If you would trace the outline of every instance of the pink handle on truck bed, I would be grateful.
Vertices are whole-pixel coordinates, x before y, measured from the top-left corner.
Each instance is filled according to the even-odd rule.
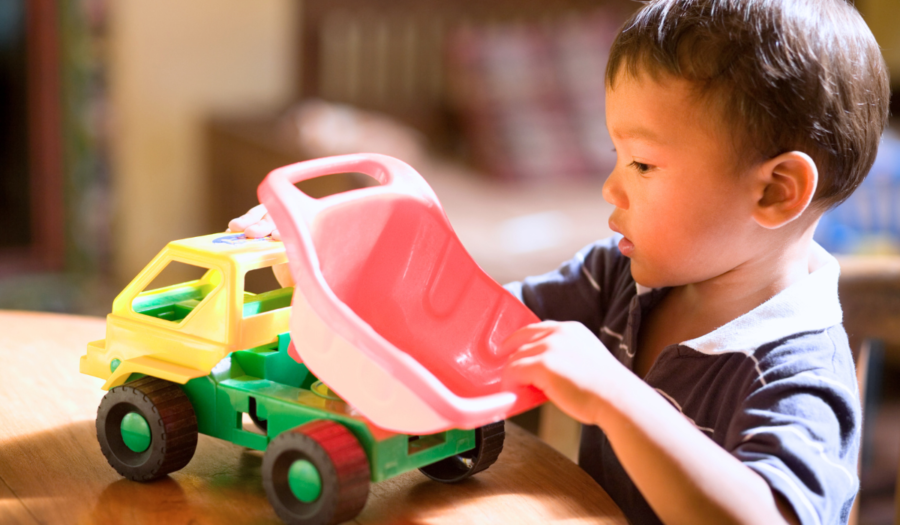
[[[428,434],[452,428],[474,428],[521,412],[545,402],[543,394],[530,387],[509,391],[501,389],[500,376],[508,356],[500,353],[500,343],[515,330],[539,319],[477,266],[453,231],[433,191],[415,170],[401,161],[384,155],[360,154],[319,159],[286,166],[270,172],[257,191],[281,233],[299,294],[294,294],[291,328],[293,345],[309,369],[377,426],[410,434]],[[362,172],[375,178],[382,184],[315,199],[300,192],[293,184],[309,178],[341,172]]]

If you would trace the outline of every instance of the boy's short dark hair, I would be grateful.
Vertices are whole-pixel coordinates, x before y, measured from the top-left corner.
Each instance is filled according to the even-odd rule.
[[[811,155],[819,170],[819,183],[814,202],[826,209],[844,201],[866,176],[875,159],[878,144],[887,121],[890,92],[886,66],[875,39],[857,11],[844,0],[652,0],[628,20],[612,46],[606,74],[608,87],[612,88],[622,67],[633,77],[645,71],[658,80],[661,72],[693,82],[699,96],[718,107],[733,130],[747,130],[734,135],[741,153],[751,152],[754,163],[794,149]]]

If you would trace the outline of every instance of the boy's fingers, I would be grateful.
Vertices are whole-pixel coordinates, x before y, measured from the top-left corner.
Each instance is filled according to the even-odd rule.
[[[243,232],[249,225],[253,224],[253,222],[245,218],[245,215],[231,220],[228,224],[228,231],[233,232]]]
[[[230,230],[237,232],[243,231],[248,227],[258,222],[266,217],[267,211],[264,205],[260,204],[252,208],[246,213],[240,217],[231,220],[228,225]]]
[[[545,383],[547,368],[541,355],[547,350],[547,344],[540,342],[525,345],[518,351],[510,357],[501,374],[501,383],[507,388],[519,385],[533,385],[540,388]]]
[[[509,356],[508,363],[519,360],[536,356],[542,354],[547,351],[548,347],[544,342],[539,340],[535,342],[523,344]]]
[[[264,204],[260,204],[255,206],[242,216],[253,222],[259,221],[264,218],[267,214],[267,210]]]
[[[532,385],[539,389],[543,389],[546,372],[538,357],[531,357],[526,357],[514,361],[504,368],[501,378],[502,385],[506,388],[522,385]]]
[[[274,222],[266,215],[263,219],[247,227],[244,231],[245,235],[249,238],[255,238],[264,237],[271,234],[275,229]]]
[[[501,345],[502,351],[510,352],[518,348],[527,343],[535,341],[543,338],[550,334],[555,328],[557,323],[550,321],[535,323],[522,328],[518,330],[505,339]]]
[[[279,231],[278,229],[274,229],[271,233],[272,239],[279,241],[281,240],[281,236]]]

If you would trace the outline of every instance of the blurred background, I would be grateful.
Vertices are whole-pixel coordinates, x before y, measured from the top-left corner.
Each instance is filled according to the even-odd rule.
[[[482,267],[500,283],[551,270],[590,241],[610,234],[605,221],[611,210],[601,197],[601,185],[614,160],[604,123],[603,78],[607,50],[620,24],[639,4],[626,0],[456,0],[249,0],[224,2],[212,0],[2,0],[0,8],[0,309],[40,310],[105,316],[116,293],[170,240],[225,230],[228,221],[256,204],[256,187],[268,171],[285,164],[332,154],[371,151],[394,155],[412,164],[433,185],[463,243]],[[900,253],[900,139],[888,132],[868,180],[849,201],[823,218],[817,239],[832,252],[877,256]],[[863,471],[861,523],[892,523],[896,466],[900,455],[900,352],[889,347],[873,354],[870,382],[881,402],[869,412],[872,430]],[[892,75],[892,85],[900,89],[900,1],[857,0],[856,4],[881,45]],[[578,428],[552,409],[522,423],[573,457]],[[308,193],[325,194],[355,187],[361,181],[349,176],[311,184]]]

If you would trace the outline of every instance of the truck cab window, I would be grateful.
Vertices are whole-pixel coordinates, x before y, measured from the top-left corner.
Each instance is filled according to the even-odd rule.
[[[132,308],[136,313],[174,322],[180,322],[202,303],[211,292],[221,285],[222,280],[221,271],[171,260],[132,301]]]

